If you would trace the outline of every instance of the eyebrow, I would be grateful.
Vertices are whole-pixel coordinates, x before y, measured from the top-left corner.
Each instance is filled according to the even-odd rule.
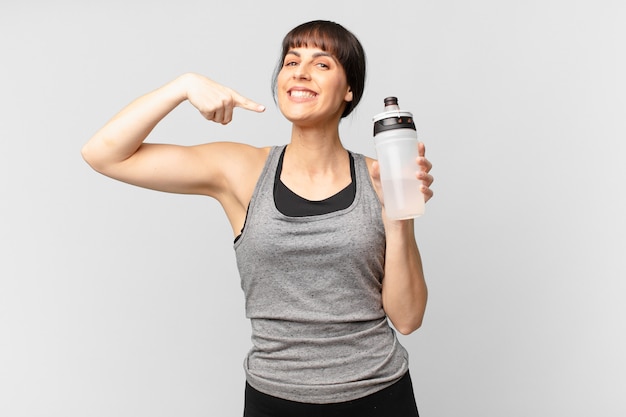
[[[331,54],[327,52],[321,51],[313,54],[313,57],[316,58],[322,56],[330,57],[331,58],[336,61],[336,58]],[[290,50],[284,55],[286,56],[291,54],[297,56],[297,57],[301,57],[301,54],[298,52],[294,50]]]

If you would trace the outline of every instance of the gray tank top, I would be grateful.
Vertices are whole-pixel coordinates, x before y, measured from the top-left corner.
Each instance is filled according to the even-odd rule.
[[[252,196],[244,229],[234,246],[245,298],[246,314],[251,322],[253,345],[244,362],[247,381],[253,388],[270,395],[288,400],[311,403],[331,403],[353,400],[381,390],[399,380],[408,371],[408,354],[398,341],[395,332],[389,325],[382,306],[381,293],[384,264],[385,237],[380,203],[371,183],[365,159],[361,154],[354,154],[356,173],[356,194],[353,203],[346,209],[322,215],[299,217],[285,216],[276,209],[273,197],[274,178],[280,154],[284,146],[272,148]]]

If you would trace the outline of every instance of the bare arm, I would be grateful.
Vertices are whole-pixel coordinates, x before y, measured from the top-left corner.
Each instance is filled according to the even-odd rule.
[[[385,230],[387,238],[385,265],[385,275],[383,281],[382,297],[384,310],[396,329],[403,334],[409,334],[420,327],[424,316],[427,300],[427,289],[420,255],[414,234],[414,223],[412,219],[400,221],[385,221]]]
[[[105,124],[82,148],[82,156],[95,170],[113,178],[135,185],[167,192],[204,194],[216,197],[227,185],[225,164],[238,155],[245,158],[249,153],[236,151],[246,145],[217,143],[189,147],[183,146],[159,144],[145,144],[144,141],[157,124],[178,105],[187,99],[206,119],[224,124],[232,120],[233,108],[238,107],[259,112],[263,111],[264,107],[205,77],[190,73],[182,76],[132,102]]]
[[[386,239],[385,272],[382,289],[382,296],[383,308],[396,329],[403,334],[410,334],[421,326],[426,307],[428,293],[420,254],[415,238],[413,220],[391,220],[386,218],[383,211]],[[432,197],[433,193],[430,189],[433,179],[429,172],[432,166],[426,158],[424,145],[420,143],[418,163],[421,169],[417,177],[422,180],[422,188],[426,201]],[[381,190],[378,163],[372,162],[372,178],[377,190]]]

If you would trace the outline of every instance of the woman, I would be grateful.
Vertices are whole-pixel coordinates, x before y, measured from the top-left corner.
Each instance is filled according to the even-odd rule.
[[[264,107],[203,76],[189,73],[134,101],[98,131],[83,148],[83,157],[94,169],[110,177],[139,186],[167,192],[208,195],[220,201],[236,236],[234,246],[246,302],[246,314],[251,319],[253,347],[246,358],[245,416],[418,416],[408,369],[408,354],[398,341],[386,318],[404,335],[420,327],[426,306],[427,292],[412,220],[393,221],[385,217],[377,161],[345,150],[340,140],[338,128],[340,120],[350,114],[362,96],[365,77],[365,54],[356,36],[334,22],[312,21],[294,28],[284,39],[282,56],[274,78],[274,94],[282,114],[292,123],[291,141],[285,146],[258,148],[244,144],[217,142],[187,147],[143,142],[157,123],[186,99],[208,120],[224,124],[231,122],[234,107],[262,113]],[[433,195],[429,187],[433,180],[423,144],[419,144],[418,175],[427,200]]]

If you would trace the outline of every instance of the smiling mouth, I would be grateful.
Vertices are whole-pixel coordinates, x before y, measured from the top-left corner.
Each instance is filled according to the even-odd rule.
[[[293,90],[289,92],[290,96],[296,98],[313,98],[317,96],[317,94],[311,91],[295,90]]]

